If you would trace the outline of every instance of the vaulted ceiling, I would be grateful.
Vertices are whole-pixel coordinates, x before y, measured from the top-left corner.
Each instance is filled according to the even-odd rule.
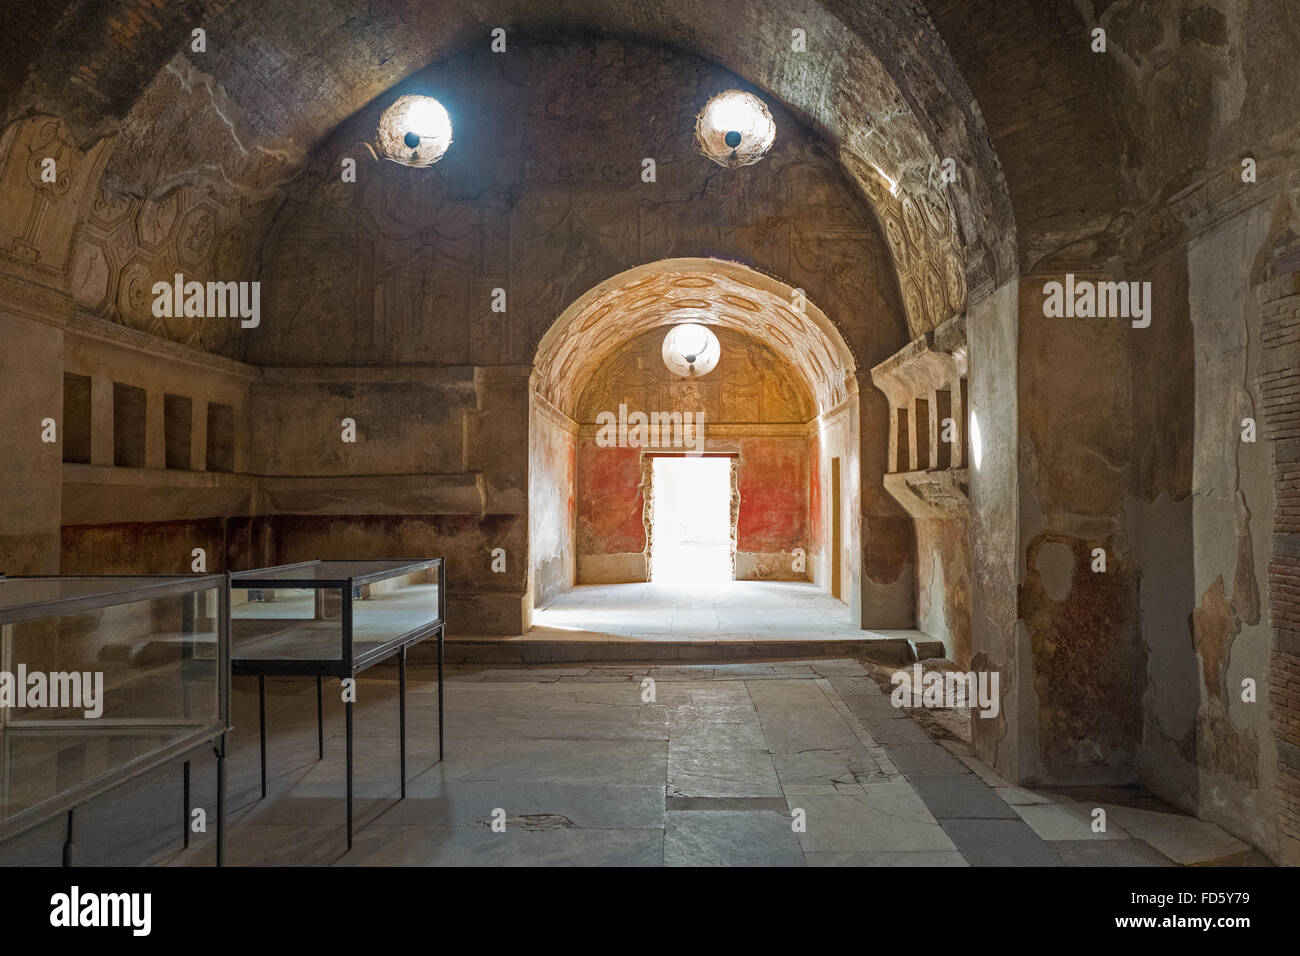
[[[750,336],[775,351],[813,396],[818,415],[839,406],[853,393],[855,364],[847,346],[828,319],[811,302],[799,307],[793,290],[772,279],[738,264],[718,260],[680,259],[647,264],[614,277],[581,297],[556,321],[538,347],[532,383],[537,392],[570,417],[574,416],[582,390],[602,363],[644,332],[688,319]]]
[[[431,63],[488,41],[492,29],[503,28],[510,43],[576,35],[609,36],[670,45],[715,61],[784,103],[833,146],[882,219],[948,207],[956,221],[966,288],[972,301],[1016,271],[1108,262],[1178,238],[1192,213],[1163,218],[1150,212],[1220,173],[1246,149],[1264,162],[1293,148],[1300,108],[1287,93],[1286,67],[1300,38],[1300,6],[1278,0],[709,0],[483,0],[473,3],[408,0],[33,0],[8,10],[0,45],[0,117],[7,123],[37,114],[56,116],[83,149],[111,137],[99,182],[106,194],[158,199],[179,185],[214,181],[235,186],[250,202],[271,201],[337,126]],[[1089,36],[1099,27],[1108,33],[1108,55],[1093,54]],[[958,181],[947,186],[938,178],[944,159],[953,159]],[[192,50],[192,30],[206,30],[206,51]],[[807,51],[792,49],[795,30],[803,31]],[[897,196],[887,193],[882,175],[898,182]]]
[[[974,98],[923,5],[909,0],[721,0],[702,5],[694,0],[500,0],[471,4],[417,0],[215,0],[167,4],[154,0],[48,3],[20,25],[1,96],[9,119],[34,111],[59,115],[84,147],[101,135],[117,135],[102,181],[106,189],[146,198],[204,176],[222,179],[252,194],[269,192],[298,172],[310,154],[337,125],[414,72],[468,44],[488,44],[491,29],[504,28],[509,42],[577,34],[616,36],[672,45],[718,62],[784,102],[838,148],[849,174],[879,192],[880,172],[920,203],[926,194],[953,209],[961,234],[969,286],[975,291],[1008,276],[1016,265],[1011,209],[996,157]],[[938,173],[944,158],[952,158],[963,173],[955,187],[943,188]],[[191,50],[191,30],[206,30],[206,53]],[[806,52],[794,51],[794,30],[804,30]]]

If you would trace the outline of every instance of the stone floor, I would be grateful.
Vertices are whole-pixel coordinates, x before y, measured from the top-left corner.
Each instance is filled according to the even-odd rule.
[[[869,647],[875,659],[899,664],[918,655],[908,644],[929,645],[920,656],[943,655],[942,644],[913,629],[866,630],[852,626],[848,606],[809,582],[729,581],[699,585],[636,583],[577,586],[555,597],[550,605],[534,612],[534,625],[526,634],[489,637],[452,635],[449,641],[449,660],[456,662],[522,664],[580,661],[737,659],[790,657],[803,654],[820,657],[859,653],[853,648]],[[820,645],[816,651],[797,649],[812,644]]]
[[[379,668],[360,681],[356,718],[356,834],[354,850],[345,852],[342,706],[328,693],[325,760],[317,760],[314,681],[268,680],[269,794],[258,800],[256,683],[236,680],[227,854],[233,865],[985,865],[1112,866],[1240,862],[1251,850],[1212,824],[1181,815],[1150,797],[1118,789],[1086,797],[1013,788],[974,759],[959,740],[936,741],[883,694],[864,663],[849,659],[664,666],[596,666],[452,669],[446,685],[446,757],[438,764],[436,687],[431,670],[415,669],[408,695],[408,792],[398,799],[396,680]],[[209,865],[212,857],[210,836],[155,863]],[[1094,808],[1107,810],[1107,832],[1092,832]],[[504,832],[493,831],[493,817],[505,820]]]
[[[840,638],[861,638],[874,634],[851,626],[849,607],[810,582],[731,581],[691,587],[678,584],[638,583],[577,586],[558,595],[549,606],[534,613],[534,636],[549,633],[558,638],[566,631],[649,640],[685,640],[708,641],[777,638],[785,640],[820,640]]]

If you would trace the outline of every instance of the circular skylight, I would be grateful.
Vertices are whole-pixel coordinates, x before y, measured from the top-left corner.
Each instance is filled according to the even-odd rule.
[[[662,349],[662,357],[667,368],[674,374],[690,378],[706,375],[715,368],[720,358],[720,344],[715,334],[707,327],[694,323],[681,323],[673,326],[665,337]]]
[[[733,168],[752,164],[760,160],[772,145],[775,137],[775,125],[771,113],[763,102],[751,93],[738,90],[728,90],[716,95],[708,101],[697,117],[696,138],[702,152],[719,165]]]
[[[414,94],[408,94],[399,98],[381,114],[377,131],[377,145],[384,158],[409,166],[424,167],[433,165],[444,155],[452,140],[452,130],[450,118],[445,108],[435,98]]]

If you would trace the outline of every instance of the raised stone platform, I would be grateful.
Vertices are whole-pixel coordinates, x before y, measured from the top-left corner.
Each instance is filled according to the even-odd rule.
[[[864,629],[853,627],[848,606],[810,583],[733,581],[716,584],[688,586],[648,583],[578,586],[556,597],[549,606],[535,612],[535,626],[523,635],[482,636],[450,634],[445,651],[449,662],[515,664],[624,661],[714,661],[839,658],[864,658],[892,666],[944,655],[942,642],[916,630]]]

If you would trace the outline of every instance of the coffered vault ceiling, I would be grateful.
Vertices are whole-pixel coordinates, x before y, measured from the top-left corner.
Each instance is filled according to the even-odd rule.
[[[604,361],[647,330],[687,321],[734,330],[768,345],[805,383],[821,414],[842,404],[854,388],[854,363],[849,350],[826,316],[810,302],[799,311],[792,288],[736,263],[702,259],[677,259],[648,264],[615,276],[580,298],[558,319],[539,345],[533,376],[534,389],[566,414],[574,417],[581,392]]]
[[[925,307],[927,297],[943,301],[981,292],[1012,273],[1016,259],[1011,211],[1002,175],[974,99],[922,5],[914,0],[655,0],[489,0],[472,4],[418,0],[226,0],[165,4],[144,0],[51,3],[15,32],[25,60],[40,52],[23,73],[11,63],[1,80],[7,118],[43,111],[60,117],[83,147],[101,136],[117,134],[100,183],[106,191],[155,197],[180,184],[215,179],[234,184],[253,199],[270,194],[298,172],[331,130],[411,74],[467,44],[487,44],[491,29],[503,27],[510,43],[574,33],[617,36],[674,45],[719,63],[791,107],[838,148],[841,161],[875,206],[899,268],[910,315]],[[907,255],[898,256],[906,233],[925,237],[924,221],[952,219],[957,255],[909,278]],[[937,172],[945,156],[953,158],[962,175],[955,185],[941,186]],[[190,31],[201,24],[207,32],[207,52],[190,53]],[[806,33],[807,53],[792,50],[792,30]],[[881,173],[899,184],[892,196]]]

